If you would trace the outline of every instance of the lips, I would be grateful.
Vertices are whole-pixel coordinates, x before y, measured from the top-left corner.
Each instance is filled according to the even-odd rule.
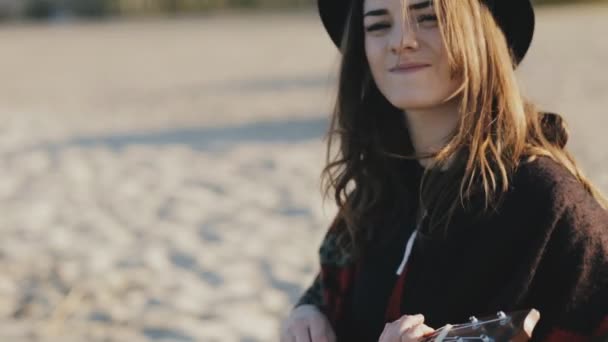
[[[403,63],[389,69],[390,72],[401,72],[414,71],[422,69],[430,66],[429,64],[423,63]]]

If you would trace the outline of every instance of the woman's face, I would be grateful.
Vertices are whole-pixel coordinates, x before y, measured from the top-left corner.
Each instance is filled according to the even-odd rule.
[[[372,75],[380,91],[394,106],[403,110],[428,109],[440,105],[450,98],[460,85],[460,80],[451,79],[447,55],[441,36],[436,15],[432,6],[432,1],[424,0],[364,0],[364,13],[365,51]],[[408,6],[406,11],[407,17],[403,17],[404,6]]]

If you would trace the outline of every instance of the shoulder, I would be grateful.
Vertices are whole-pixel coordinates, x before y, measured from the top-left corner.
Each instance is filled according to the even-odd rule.
[[[573,191],[578,193],[585,190],[582,185],[569,171],[565,166],[549,157],[545,156],[537,156],[532,159],[522,161],[513,174],[512,189],[518,191],[523,191],[527,190],[539,195],[543,194],[547,196],[559,196],[564,193]]]
[[[537,259],[534,269],[534,274],[527,297],[527,306],[538,308],[544,317],[537,328],[542,336],[553,329],[569,329],[575,332],[589,334],[592,328],[599,325],[601,319],[606,316],[605,300],[608,294],[608,211],[588,192],[580,181],[564,166],[548,157],[539,157],[535,160],[521,165],[513,178],[514,192],[525,196],[516,195],[518,210],[526,212],[531,217],[522,217],[520,222],[525,229],[519,231],[533,231],[537,235],[532,235],[537,241],[534,254]],[[534,217],[535,212],[544,210],[543,214]],[[535,199],[527,200],[525,195]]]
[[[537,156],[534,159],[523,161],[516,170],[513,175],[510,190],[518,195],[517,197],[523,197],[532,200],[550,201],[555,209],[559,209],[564,210],[569,207],[594,207],[601,208],[600,204],[593,197],[585,188],[583,184],[563,165],[549,157],[545,156]]]
[[[522,163],[514,174],[511,189],[513,193],[513,202],[519,207],[525,206],[531,211],[539,211],[547,213],[547,218],[561,233],[570,238],[579,237],[583,239],[596,238],[596,242],[602,242],[608,247],[608,211],[602,207],[598,201],[587,191],[582,183],[562,164],[546,156],[539,156],[533,160]]]

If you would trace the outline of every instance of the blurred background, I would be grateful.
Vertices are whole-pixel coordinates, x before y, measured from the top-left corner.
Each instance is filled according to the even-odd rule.
[[[320,24],[311,0],[0,0],[0,283],[0,341],[278,341],[279,324],[318,270],[317,249],[335,209],[330,201],[322,203],[319,178],[325,155],[323,135],[327,128],[339,55]],[[537,29],[533,46],[517,73],[527,94],[545,109],[563,114],[571,127],[569,146],[593,182],[608,193],[608,65],[608,1],[551,1],[537,1]]]

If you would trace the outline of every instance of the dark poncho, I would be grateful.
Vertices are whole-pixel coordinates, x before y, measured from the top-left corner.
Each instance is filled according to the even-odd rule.
[[[541,318],[534,332],[533,341],[569,342],[591,341],[608,333],[608,213],[564,167],[547,157],[539,157],[534,161],[521,164],[514,174],[510,186],[496,212],[480,220],[472,220],[463,212],[455,216],[449,227],[449,239],[437,240],[422,236],[416,238],[409,261],[400,277],[396,273],[414,225],[413,215],[407,214],[397,224],[403,229],[389,244],[370,252],[360,261],[338,250],[332,228],[327,232],[320,246],[320,272],[296,305],[314,304],[327,315],[340,341],[377,341],[386,323],[393,321],[405,314],[424,313],[427,325],[438,328],[448,323],[463,323],[472,315],[481,316],[521,309],[536,308],[541,312]],[[417,162],[409,162],[413,174],[420,175],[422,169]]]

